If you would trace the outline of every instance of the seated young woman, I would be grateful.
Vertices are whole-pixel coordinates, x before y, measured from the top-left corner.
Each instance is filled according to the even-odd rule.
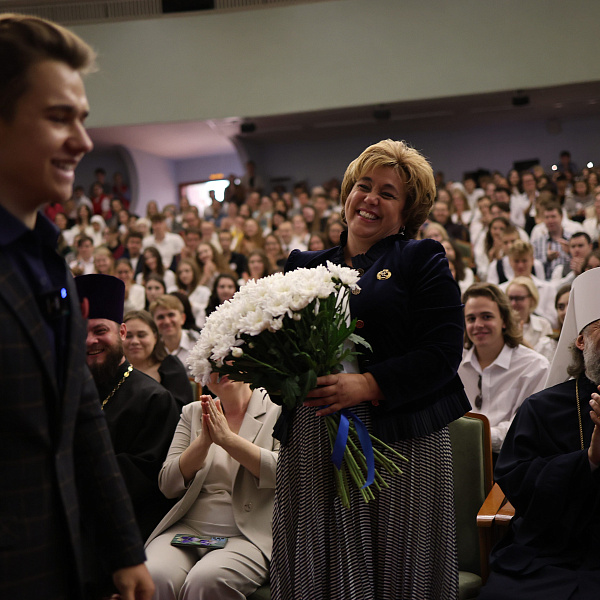
[[[143,253],[144,263],[142,270],[136,277],[136,283],[143,285],[147,282],[150,276],[153,275],[160,277],[165,283],[167,293],[177,290],[177,287],[174,272],[165,267],[159,252],[154,246],[149,246],[145,248]]]
[[[227,300],[231,299],[235,293],[239,290],[239,285],[235,277],[232,275],[224,273],[225,274],[219,274],[214,283],[213,288],[206,310],[206,315],[207,317],[221,304]]]
[[[179,263],[176,270],[176,281],[179,289],[187,295],[190,303],[196,326],[201,329],[204,325],[206,315],[205,311],[210,297],[211,290],[207,287],[199,283],[200,279],[200,274],[197,262],[194,260],[182,258]]]
[[[148,375],[157,381],[171,393],[180,407],[193,401],[193,393],[186,369],[177,357],[168,353],[158,333],[158,329],[150,313],[144,310],[126,312],[124,319],[127,329],[126,338],[123,344],[125,356],[132,366]]]
[[[116,262],[115,269],[115,276],[123,281],[125,285],[125,290],[124,313],[134,310],[140,310],[144,309],[146,298],[146,292],[144,286],[134,282],[134,271],[129,259],[125,258],[121,258]]]
[[[271,525],[274,497],[275,477],[279,444],[272,436],[272,430],[281,409],[273,404],[263,389],[251,390],[248,384],[231,381],[226,377],[217,378],[214,373],[208,388],[218,397],[202,396],[201,401],[185,405],[165,462],[159,475],[159,487],[167,498],[181,498],[150,536],[146,544],[147,565],[156,587],[154,599],[243,599],[267,580],[272,547]],[[217,537],[228,538],[223,549],[183,548],[170,545],[176,533],[206,539]]]

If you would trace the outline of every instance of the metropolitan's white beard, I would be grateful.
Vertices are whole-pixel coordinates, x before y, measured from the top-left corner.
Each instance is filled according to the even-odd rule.
[[[583,354],[585,369],[585,373],[588,379],[597,385],[600,385],[600,356],[591,340],[588,340],[583,349]]]

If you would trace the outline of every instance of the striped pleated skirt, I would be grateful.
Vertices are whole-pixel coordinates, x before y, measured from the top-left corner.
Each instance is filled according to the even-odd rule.
[[[384,475],[391,487],[376,493],[376,499],[366,504],[357,490],[351,487],[351,508],[345,510],[336,494],[329,441],[324,423],[314,415],[316,409],[300,407],[296,412],[288,443],[281,448],[278,461],[273,530],[274,542],[271,570],[271,591],[273,600],[452,600],[458,597],[458,575],[455,534],[451,446],[447,427],[425,437],[396,442],[392,446],[410,461],[400,464],[403,475]],[[364,403],[352,409],[370,430],[370,406]]]

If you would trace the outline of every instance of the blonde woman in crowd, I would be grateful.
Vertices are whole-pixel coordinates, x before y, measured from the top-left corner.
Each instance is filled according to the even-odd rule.
[[[432,239],[441,243],[444,241],[449,241],[450,239],[446,230],[443,226],[437,223],[432,221],[427,221],[422,227],[420,231],[421,239]]]
[[[472,218],[472,213],[469,207],[467,196],[461,187],[455,186],[451,192],[451,200],[450,204],[451,210],[451,216],[452,222],[463,225],[468,227],[470,225]]]
[[[253,218],[248,218],[244,221],[243,228],[243,236],[236,247],[236,250],[247,256],[253,250],[258,249],[262,249],[264,245],[264,238],[258,222]]]
[[[121,258],[116,262],[115,269],[115,276],[123,281],[125,285],[125,290],[124,313],[134,310],[143,310],[146,298],[145,293],[145,288],[141,285],[134,282],[134,272],[130,261],[126,258]]]
[[[110,275],[114,275],[114,267],[115,263],[114,258],[110,250],[104,246],[100,246],[94,250],[94,265],[95,273]]]
[[[539,302],[539,293],[531,278],[521,276],[514,279],[509,283],[506,292],[512,308],[518,315],[522,329],[524,342],[536,351],[543,355],[551,362],[556,349],[556,341],[551,338],[553,331],[551,323],[544,317],[534,314]]]

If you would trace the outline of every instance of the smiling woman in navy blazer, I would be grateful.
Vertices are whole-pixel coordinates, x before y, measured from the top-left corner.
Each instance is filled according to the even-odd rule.
[[[359,356],[359,372],[322,376],[302,407],[288,416],[289,436],[279,455],[274,520],[274,542],[271,582],[273,598],[309,597],[314,600],[336,597],[360,597],[366,600],[394,600],[398,598],[456,598],[458,593],[458,575],[455,545],[451,451],[447,425],[471,408],[456,372],[462,356],[463,317],[459,289],[450,272],[443,247],[433,240],[413,240],[431,208],[435,194],[434,174],[425,158],[402,142],[386,140],[367,148],[346,170],[341,194],[348,231],[336,248],[315,252],[292,252],[285,269],[317,266],[328,261],[352,267],[360,271],[360,292],[350,297],[351,316],[357,319],[357,332],[371,344],[372,350]],[[350,510],[343,509],[335,492],[328,437],[320,417],[350,408],[372,431],[410,459],[398,476],[367,505],[353,489]],[[302,566],[311,563],[310,573]]]

